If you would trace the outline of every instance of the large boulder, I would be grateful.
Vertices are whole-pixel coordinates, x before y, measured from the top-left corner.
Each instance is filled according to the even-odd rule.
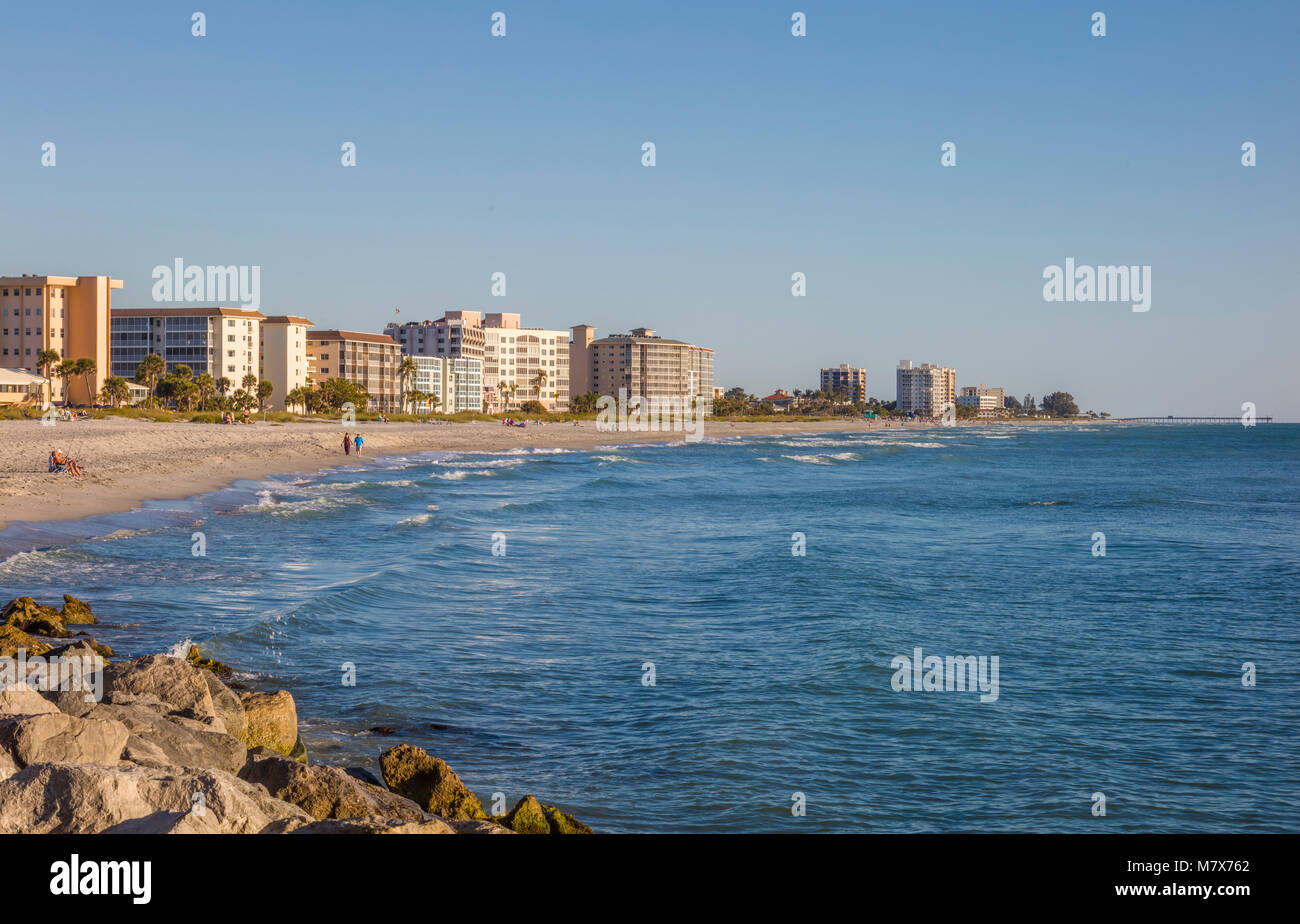
[[[194,770],[162,769],[126,764],[110,767],[85,764],[49,763],[28,767],[0,783],[0,833],[99,833],[108,831],[167,830],[176,826],[181,816],[193,813],[192,828],[219,833],[258,833],[273,823],[309,824],[313,819],[299,808],[271,797],[264,789],[219,770]]]
[[[453,834],[458,833],[448,822],[439,818],[429,818],[419,821],[403,822],[377,815],[353,818],[321,820],[295,829],[286,833],[301,834]]]
[[[412,800],[428,812],[453,820],[485,820],[487,816],[478,799],[463,783],[455,772],[441,759],[432,757],[420,747],[403,744],[388,749],[380,755],[380,765],[384,781],[390,790]]]
[[[218,716],[208,686],[200,670],[180,659],[160,654],[133,659],[108,666],[105,671],[105,691],[155,695],[162,701],[171,705],[174,711],[183,713],[213,726],[218,731],[225,731],[224,724]]]
[[[117,762],[122,755],[128,732],[123,723],[103,719],[81,718],[57,711],[52,713],[11,717],[0,719],[0,748],[8,752],[19,767],[54,761],[81,763],[110,764]]]
[[[341,768],[321,765],[309,766],[284,757],[260,757],[250,754],[250,759],[238,775],[246,781],[263,785],[272,796],[298,806],[317,820],[344,819],[370,815],[379,816],[392,823],[425,821],[429,816],[412,801],[380,787],[358,780]]]
[[[240,694],[246,722],[244,740],[249,748],[264,746],[287,756],[292,754],[298,741],[297,719],[296,708],[293,698],[287,691],[269,692],[244,692]]]
[[[208,687],[215,711],[225,727],[226,733],[242,741],[246,738],[247,725],[245,709],[238,695],[231,690],[211,671],[203,670],[199,673]]]
[[[96,705],[85,717],[113,720],[122,724],[132,736],[156,747],[165,757],[168,763],[184,767],[218,769],[235,775],[246,761],[246,749],[241,741],[206,724],[179,714],[160,714],[148,704],[138,705],[123,705],[108,703]],[[132,753],[147,763],[157,763],[157,751],[133,743]]]
[[[0,690],[0,717],[45,714],[59,711],[55,705],[35,690],[25,684],[17,685]]]

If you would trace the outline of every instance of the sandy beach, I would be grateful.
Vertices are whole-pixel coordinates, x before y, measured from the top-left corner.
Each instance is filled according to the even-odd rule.
[[[13,522],[81,519],[95,514],[128,511],[143,501],[184,498],[221,488],[236,480],[317,469],[357,461],[341,453],[342,427],[336,422],[234,425],[150,422],[121,418],[42,424],[36,421],[0,420],[0,529]],[[682,433],[615,433],[598,431],[593,420],[579,425],[556,423],[520,429],[487,422],[428,424],[400,423],[361,423],[356,428],[364,437],[364,457],[432,451],[500,451],[523,446],[582,449],[618,443],[682,441]],[[703,434],[706,439],[765,435],[900,428],[899,422],[845,418],[825,421],[705,422]],[[86,474],[82,479],[47,473],[49,454],[54,448],[79,461]],[[925,429],[925,425],[911,422],[905,429]]]

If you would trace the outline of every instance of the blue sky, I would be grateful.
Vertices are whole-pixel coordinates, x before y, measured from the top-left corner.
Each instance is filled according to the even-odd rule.
[[[376,331],[395,316],[423,320],[455,307],[522,312],[526,324],[561,328],[588,321],[603,335],[643,325],[717,350],[717,383],[753,391],[815,387],[818,367],[846,362],[867,367],[869,393],[892,399],[895,363],[903,358],[956,366],[958,383],[1002,385],[1018,396],[1069,390],[1082,406],[1119,414],[1236,413],[1250,400],[1265,414],[1300,420],[1296,297],[1300,3],[1143,2],[861,3],[331,2],[46,3],[1,9],[0,184],[8,215],[0,230],[0,273],[111,274],[126,281],[114,304],[149,305],[152,267],[172,262],[261,265],[263,312],[305,314],[321,325]],[[1121,303],[1045,303],[1042,270],[1069,257],[1080,263],[1152,265],[1152,310],[1137,314]],[[793,10],[807,13],[808,37],[789,35]],[[940,167],[942,142],[957,143],[957,167]],[[494,271],[507,273],[507,297],[489,296]],[[807,273],[808,296],[792,297],[790,274]],[[1258,167],[1240,165],[1242,142],[1257,144]],[[358,166],[339,165],[343,142],[356,142]],[[1090,15],[1107,13],[1107,37],[1091,36]],[[504,39],[488,33],[495,10],[508,16]],[[43,142],[57,143],[57,166],[40,166]],[[191,36],[193,10],[207,14],[207,36]],[[656,143],[657,166],[641,166],[642,142]]]

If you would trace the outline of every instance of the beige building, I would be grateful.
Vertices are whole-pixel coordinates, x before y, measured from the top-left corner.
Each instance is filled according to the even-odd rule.
[[[848,400],[853,403],[865,403],[867,399],[866,384],[867,380],[865,368],[850,367],[846,363],[836,367],[820,369],[820,390],[836,397],[842,388],[848,392]]]
[[[955,369],[927,363],[917,365],[908,359],[899,362],[896,372],[896,409],[904,413],[914,412],[923,416],[936,417],[942,415],[945,404],[955,404]]]
[[[959,405],[973,409],[982,417],[989,417],[1002,416],[1006,414],[1004,389],[999,387],[987,387],[982,385],[963,387],[955,402]]]
[[[308,372],[313,382],[318,384],[330,378],[342,378],[364,388],[370,397],[367,409],[384,413],[400,413],[398,366],[401,360],[401,345],[390,336],[359,332],[320,329],[306,331]]]
[[[306,386],[309,380],[309,371],[306,348],[307,334],[313,324],[308,318],[296,316],[270,316],[263,319],[261,325],[260,374],[262,378],[271,382],[273,386],[271,405],[276,410],[286,410],[286,396],[296,388]]]
[[[521,327],[520,314],[459,310],[445,313],[439,320],[388,324],[384,332],[402,344],[403,353],[413,356],[438,356],[452,360],[465,359],[469,364],[451,364],[469,371],[458,375],[458,381],[469,383],[477,374],[481,390],[480,406],[472,409],[496,413],[527,401],[539,401],[552,411],[567,410],[570,396],[568,331]],[[464,410],[467,399],[462,395],[456,399],[456,408]],[[545,382],[539,384],[539,372],[545,372]],[[481,361],[481,368],[474,369],[474,361]]]
[[[250,374],[261,380],[261,327],[265,316],[247,308],[211,307],[176,307],[114,308],[111,312],[111,374],[133,381],[140,362],[151,353],[161,355],[170,374],[179,365],[188,366],[196,377],[207,372],[216,382],[223,378],[230,380],[227,395],[242,388],[244,378]]]
[[[482,377],[485,406],[489,412],[495,412],[530,401],[538,401],[552,411],[568,410],[570,395],[569,331],[534,328],[521,328],[519,314],[500,313],[486,315],[484,322],[485,348]]]
[[[594,328],[589,325],[579,325],[574,328],[570,351],[570,376],[572,394],[593,393],[617,398],[621,388],[630,396],[677,398],[697,396],[705,402],[707,415],[712,413],[714,351],[680,341],[661,338],[651,329],[638,328],[625,335],[614,335],[598,340],[594,340]]]
[[[67,381],[68,395],[63,394],[63,382],[55,376],[51,381],[50,401],[91,404],[110,373],[109,328],[112,289],[122,289],[123,282],[107,276],[57,276],[23,275],[0,277],[0,366],[44,375],[36,366],[41,350],[54,350],[62,360],[94,359],[97,372],[83,380],[80,376]]]

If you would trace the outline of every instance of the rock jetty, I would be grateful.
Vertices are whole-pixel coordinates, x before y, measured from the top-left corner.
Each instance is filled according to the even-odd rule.
[[[507,814],[490,818],[477,798],[445,762],[410,744],[399,744],[378,755],[382,781],[365,769],[311,764],[299,732],[296,706],[290,692],[236,690],[227,685],[232,669],[192,648],[185,657],[157,654],[122,661],[79,627],[98,623],[88,604],[66,595],[62,607],[39,605],[30,597],[17,597],[0,611],[0,659],[74,657],[101,659],[102,683],[93,696],[84,689],[39,690],[20,679],[0,680],[0,833],[246,833],[431,834],[593,833],[585,824],[528,794]]]

